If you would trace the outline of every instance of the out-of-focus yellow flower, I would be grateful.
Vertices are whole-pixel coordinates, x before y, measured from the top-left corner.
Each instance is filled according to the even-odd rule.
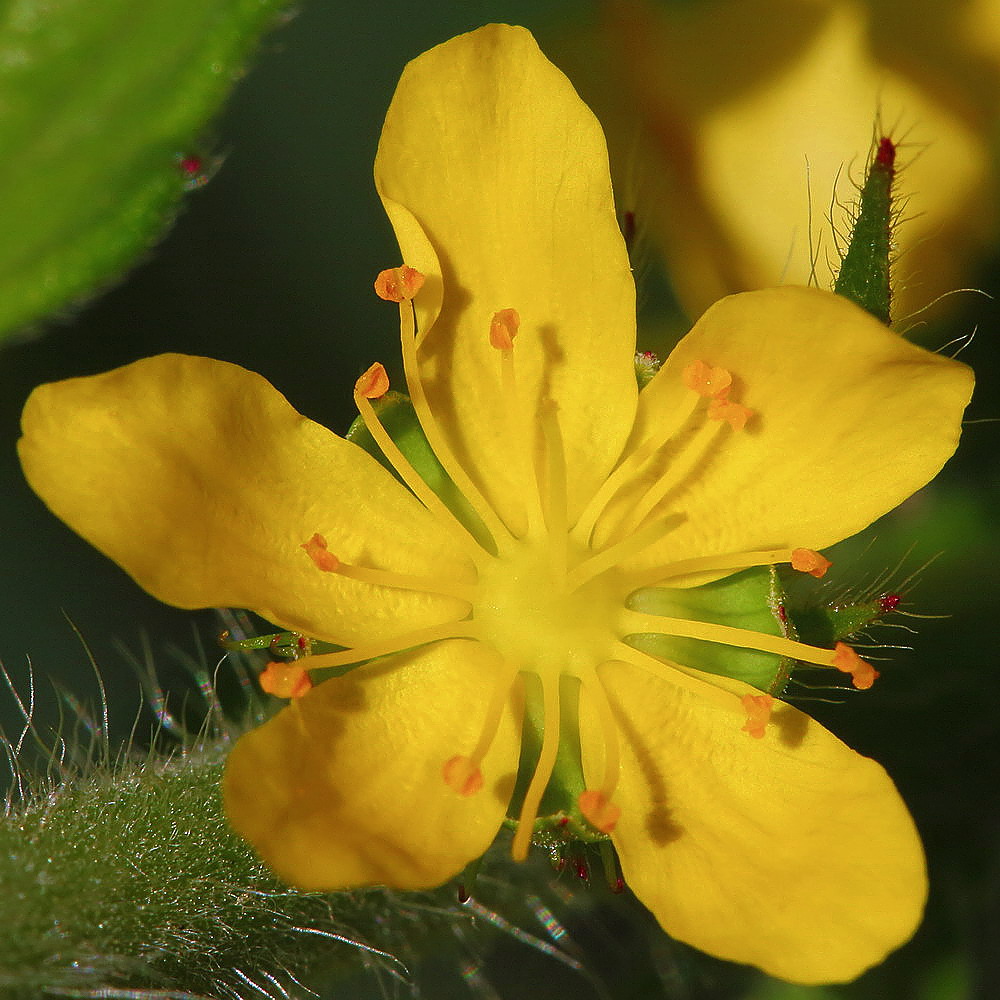
[[[840,261],[827,216],[844,238],[850,232],[849,213],[877,125],[899,144],[901,225],[897,228],[896,315],[899,319],[966,281],[971,258],[995,232],[995,170],[989,147],[1000,115],[1000,20],[994,0],[942,4],[933,0],[719,0],[668,4],[647,0],[607,0],[600,26],[563,60],[609,131],[616,188],[623,209],[632,210],[662,246],[681,301],[693,316],[724,294],[782,283],[808,283],[815,258],[815,279],[824,288]]]
[[[669,932],[705,950],[801,982],[851,979],[908,937],[919,920],[927,887],[922,851],[910,818],[887,774],[793,707],[733,676],[705,672],[657,653],[676,640],[806,661],[850,674],[856,687],[869,687],[875,673],[847,646],[823,650],[794,641],[771,615],[771,631],[742,628],[685,611],[685,599],[745,568],[779,562],[819,575],[827,563],[815,550],[858,531],[925,483],[954,450],[972,379],[965,366],[914,348],[852,304],[817,289],[789,288],[728,297],[706,313],[640,395],[636,394],[634,286],[614,211],[603,136],[595,119],[525,30],[494,25],[439,46],[408,65],[387,116],[375,168],[378,187],[409,266],[379,276],[379,294],[399,301],[406,385],[430,447],[463,500],[446,502],[418,473],[380,423],[376,404],[389,382],[377,363],[356,382],[355,403],[394,474],[363,450],[299,415],[263,378],[219,361],[171,355],[36,389],[25,410],[20,454],[28,480],[54,511],[164,601],[183,607],[248,606],[275,622],[345,648],[268,669],[265,686],[293,702],[234,747],[223,791],[230,820],[275,871],[300,887],[331,888],[383,883],[407,889],[442,884],[487,850],[508,812],[519,821],[512,852],[524,858],[542,802],[563,759],[578,760],[579,784],[564,803],[568,823],[614,842],[626,880]],[[525,698],[543,730],[536,758],[523,752],[521,723]]]

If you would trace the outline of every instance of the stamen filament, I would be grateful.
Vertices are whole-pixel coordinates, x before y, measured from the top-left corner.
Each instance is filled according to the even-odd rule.
[[[495,682],[479,739],[476,746],[470,756],[478,765],[486,755],[495,738],[512,685],[519,675],[519,669],[505,669],[499,679]]]
[[[326,539],[316,532],[302,547],[321,571],[332,573],[373,585],[420,592],[431,593],[452,597],[465,601],[471,605],[476,600],[477,588],[473,585],[468,585],[438,577],[422,577],[385,570],[352,565],[341,561],[335,554],[328,551]]]
[[[707,454],[714,440],[723,428],[722,424],[707,420],[694,434],[689,442],[685,444],[681,453],[672,461],[659,479],[653,483],[635,506],[622,528],[625,535],[635,531],[669,492],[683,482]]]
[[[418,341],[416,331],[415,310],[412,302],[402,302],[400,306],[401,342],[404,374],[409,396],[420,425],[429,444],[445,471],[468,502],[498,545],[501,539],[512,540],[513,536],[452,452],[428,402],[419,371],[417,356]]]
[[[643,613],[625,609],[622,613],[621,627],[629,633],[656,633],[682,638],[691,638],[770,653],[821,666],[834,666],[835,651],[813,646],[787,638],[735,627],[686,619]]]
[[[564,579],[567,571],[567,524],[568,518],[565,456],[556,407],[553,401],[546,401],[541,411],[541,425],[546,448],[547,470],[547,492],[546,519],[550,540],[549,552],[552,557],[553,579]]]
[[[598,670],[596,678],[592,681],[585,681],[585,689],[592,697],[599,716],[604,748],[604,774],[598,790],[606,800],[610,800],[616,790],[620,774],[620,751],[618,739],[618,730],[603,683],[600,679]]]
[[[710,701],[719,707],[732,712],[736,715],[744,715],[740,698],[716,683],[703,680],[692,670],[674,662],[660,660],[621,641],[615,643],[615,660],[619,660],[653,675],[676,687],[686,690],[702,700]]]
[[[512,843],[512,856],[515,861],[526,860],[533,833],[534,824],[542,797],[550,779],[557,756],[560,738],[559,676],[552,672],[547,672],[541,675],[543,702],[543,738],[536,767],[526,792],[519,817],[517,830]]]
[[[543,532],[544,517],[537,472],[534,460],[533,429],[526,409],[519,398],[513,349],[500,349],[502,393],[506,410],[507,425],[517,440],[513,462],[516,469],[520,474],[522,495],[527,523],[527,537],[539,537]]]
[[[460,794],[466,796],[473,794],[481,789],[483,781],[481,769],[482,762],[495,740],[511,688],[520,671],[515,668],[510,670],[509,666],[494,683],[481,731],[475,747],[469,755],[458,755],[451,758],[444,764],[443,777],[446,783]]]
[[[369,400],[356,390],[354,395],[355,403],[366,427],[394,469],[425,507],[454,529],[454,533],[474,560],[478,563],[489,554],[448,507],[426,483],[413,467],[383,427]]]
[[[693,558],[637,571],[631,578],[634,589],[666,583],[669,580],[695,574],[728,571],[737,571],[757,566],[791,563],[795,553],[805,550],[784,548],[724,554]]]
[[[415,630],[390,638],[375,640],[362,645],[331,653],[310,656],[299,661],[306,669],[333,668],[351,665],[379,657],[401,652],[431,643],[451,639],[477,639],[478,635],[476,624],[471,621],[457,621]]]
[[[642,440],[639,444],[607,478],[588,503],[572,531],[573,538],[582,544],[588,544],[596,522],[612,498],[624,483],[634,478],[645,463],[680,431],[698,407],[700,400],[699,395],[692,395],[687,408],[663,426],[657,425],[652,433]]]
[[[571,593],[602,573],[618,565],[626,559],[657,541],[664,535],[678,527],[685,519],[685,515],[674,513],[650,523],[629,536],[597,553],[579,564],[566,574],[566,591]]]
[[[341,561],[335,572],[339,575],[374,585],[406,590],[439,594],[456,598],[472,604],[475,600],[477,591],[474,585],[467,585],[438,578],[427,578],[351,565]]]

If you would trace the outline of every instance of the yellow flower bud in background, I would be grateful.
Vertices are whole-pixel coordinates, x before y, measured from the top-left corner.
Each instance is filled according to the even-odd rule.
[[[608,134],[620,211],[634,212],[637,227],[663,249],[671,281],[686,312],[695,315],[724,294],[780,283],[815,283],[828,288],[840,262],[832,229],[847,239],[851,208],[878,125],[899,146],[901,224],[895,230],[897,315],[900,320],[944,293],[969,283],[974,260],[995,235],[995,168],[989,145],[1000,105],[1000,16],[993,0],[943,4],[930,0],[719,0],[673,5],[635,0],[606,2],[596,31],[563,50],[562,63],[600,117]]]

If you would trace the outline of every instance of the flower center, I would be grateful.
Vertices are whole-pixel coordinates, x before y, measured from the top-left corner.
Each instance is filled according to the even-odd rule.
[[[567,539],[546,537],[539,543],[517,543],[481,568],[472,618],[483,641],[490,643],[506,661],[537,673],[568,674],[583,678],[613,655],[616,610],[621,608],[621,598],[606,573],[573,590],[553,548],[566,546]],[[582,552],[576,559],[570,558],[569,565],[582,561]]]

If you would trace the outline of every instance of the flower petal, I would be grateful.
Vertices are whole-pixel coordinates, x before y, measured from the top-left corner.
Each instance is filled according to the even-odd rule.
[[[672,936],[727,960],[752,964],[779,978],[804,983],[850,981],[912,935],[921,917],[927,889],[923,852],[915,828],[890,778],[878,764],[853,752],[822,727],[790,706],[778,705],[761,740],[743,732],[739,698],[733,697],[733,711],[629,665],[615,662],[601,669],[621,735],[621,778],[614,799],[622,814],[612,835],[627,883]],[[583,740],[587,776],[602,774],[590,740]],[[596,712],[589,706],[583,725],[597,726]],[[727,682],[735,692],[754,692],[738,682]]]
[[[641,395],[634,441],[687,405],[682,372],[695,359],[730,370],[735,378],[733,397],[756,413],[743,431],[735,432],[723,424],[694,470],[654,509],[661,513],[681,512],[686,520],[643,554],[637,565],[648,566],[684,558],[786,546],[818,549],[856,533],[926,484],[953,453],[960,434],[962,414],[974,382],[967,366],[917,348],[846,300],[821,290],[789,287],[741,294],[721,300],[698,321]],[[598,527],[605,538],[654,479],[648,474],[636,478],[616,500]]]
[[[457,619],[468,611],[464,602],[426,594],[371,586],[318,570],[300,546],[317,532],[326,536],[332,551],[346,561],[408,573],[468,578],[470,568],[451,537],[381,465],[358,448],[298,414],[264,378],[230,364],[178,354],[146,359],[105,374],[44,385],[35,390],[25,407],[19,453],[28,481],[56,515],[121,566],[146,590],[165,602],[184,608],[227,606],[251,608],[277,624],[346,645]]]
[[[435,327],[421,347],[421,365],[430,401],[458,456],[505,519],[517,526],[523,519],[522,487],[509,471],[520,467],[518,448],[523,447],[500,388],[499,354],[489,343],[490,320],[496,311],[514,307],[522,320],[514,351],[521,408],[527,408],[532,430],[542,400],[555,399],[566,453],[570,509],[576,511],[619,455],[634,415],[634,286],[613,203],[604,139],[599,125],[563,75],[547,61],[525,29],[492,25],[442,44],[407,65],[387,116],[375,167],[377,186],[400,242],[404,260],[426,272],[428,281],[416,301],[422,334]]]
[[[232,824],[279,876],[305,889],[331,889],[383,883],[402,889],[428,888],[446,881],[487,850],[500,826],[512,790],[518,757],[518,728],[509,710],[482,765],[483,789],[465,798],[446,786],[441,769],[454,755],[469,752],[479,738],[488,699],[482,696],[498,678],[499,664],[494,654],[481,644],[455,640],[383,660],[322,683],[261,727],[243,736],[231,753],[223,785],[225,809]]]

